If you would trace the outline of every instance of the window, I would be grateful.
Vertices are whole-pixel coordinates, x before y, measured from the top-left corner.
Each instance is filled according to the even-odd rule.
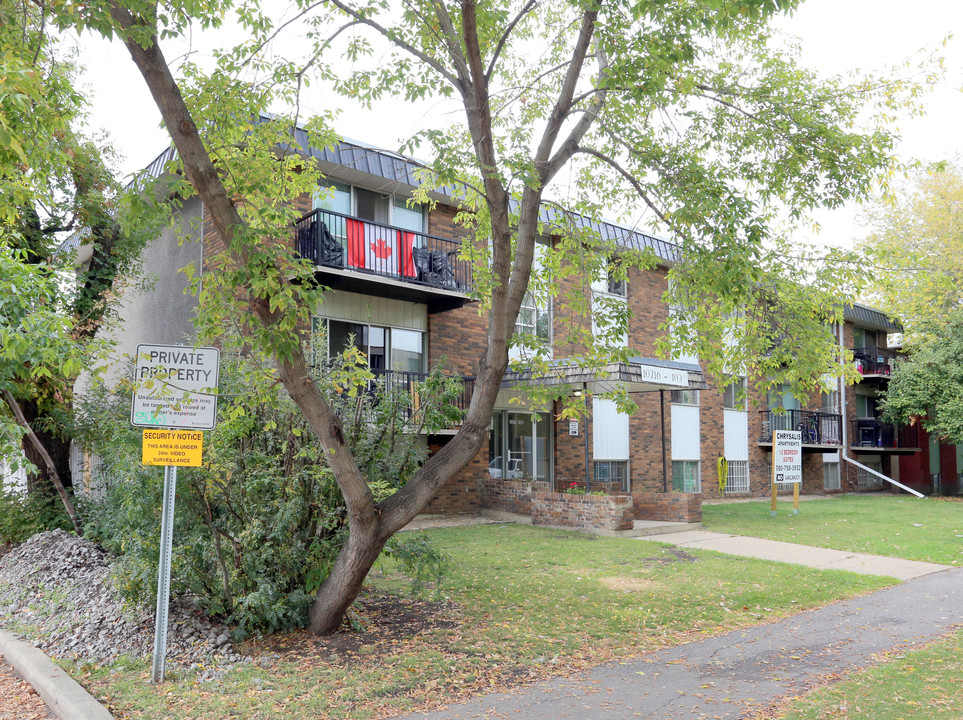
[[[824,490],[837,490],[841,489],[841,485],[840,462],[824,462],[823,468],[824,482]]]
[[[393,196],[391,225],[396,227],[415,232],[420,233],[425,231],[425,208],[421,205],[409,205],[408,199],[398,196]]]
[[[725,490],[726,494],[750,493],[749,474],[749,461],[736,461],[732,460],[728,462],[728,472]]]
[[[700,461],[696,460],[672,460],[672,483],[673,491],[692,493],[701,493]]]
[[[535,413],[504,411],[496,411],[493,415],[490,433],[489,452],[489,475],[493,478],[551,480],[552,425],[550,413]]]
[[[724,393],[723,401],[725,409],[740,410],[746,410],[747,406],[746,377],[741,377],[731,383],[725,388]]]
[[[314,198],[314,209],[321,209],[339,213],[345,215],[350,215],[352,211],[351,194],[351,186],[342,183],[332,182],[327,187],[319,188]]]
[[[532,336],[539,345],[547,348],[551,348],[551,314],[550,307],[541,305],[531,292],[527,292],[523,298],[514,330],[517,336],[530,336],[512,347],[510,353],[512,360],[532,356],[535,349],[532,345]]]
[[[699,406],[699,395],[697,390],[671,390],[671,402],[677,404],[692,405]]]
[[[884,482],[882,478],[857,466],[857,484],[860,489],[877,489],[882,487]],[[861,459],[861,463],[867,467],[879,473],[882,473],[882,460],[878,458],[874,459]]]
[[[613,269],[607,269],[607,292],[611,294],[623,297],[627,297],[627,282],[625,278],[620,276],[619,272]]]
[[[855,348],[874,348],[878,346],[877,339],[877,335],[876,331],[858,327],[854,329],[854,344]]]
[[[837,414],[840,412],[839,407],[839,393],[835,390],[822,393],[821,409],[824,413],[833,414]]]
[[[856,414],[858,418],[874,418],[878,416],[878,401],[876,397],[865,395],[856,395]]]
[[[348,347],[352,339],[355,347],[364,352],[372,369],[411,372],[424,372],[426,356],[424,349],[424,333],[417,331],[399,328],[383,327],[328,319],[328,358],[338,354]]]
[[[628,485],[627,481],[628,475],[627,471],[628,461],[621,461],[605,460],[603,461],[594,461],[594,478],[595,482],[617,484],[622,490],[628,490]]]
[[[425,207],[420,205],[410,205],[407,197],[395,195],[387,195],[342,183],[328,181],[325,187],[320,187],[314,197],[313,209],[319,209],[416,232],[421,233],[425,231],[426,217]],[[329,230],[337,235],[343,223],[331,222]]]
[[[768,408],[771,410],[781,409],[790,410],[799,410],[801,407],[801,402],[790,392],[790,386],[786,383],[781,383],[770,388],[768,392]]]

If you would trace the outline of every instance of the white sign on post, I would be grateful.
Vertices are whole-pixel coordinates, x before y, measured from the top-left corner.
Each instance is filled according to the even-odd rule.
[[[215,348],[198,348],[141,344],[137,349],[131,420],[133,426],[204,430],[213,429],[216,421],[216,389],[218,384],[219,350]]]
[[[774,455],[773,462],[773,483],[802,483],[802,431],[776,430],[774,434],[773,451]]]
[[[219,369],[219,349],[140,344],[137,349],[131,415],[131,422],[134,426],[175,430],[212,430],[216,422],[217,392]],[[177,464],[169,464],[165,467],[161,525],[161,543],[158,566],[158,586],[155,616],[155,638],[151,679],[154,684],[164,681],[168,622],[174,509],[177,474]],[[196,446],[196,463],[200,464],[202,433],[195,433],[201,437],[191,440]],[[144,432],[145,451],[149,441],[156,440],[157,433]],[[150,453],[145,452],[145,463],[150,459]],[[168,433],[172,437],[178,434]]]

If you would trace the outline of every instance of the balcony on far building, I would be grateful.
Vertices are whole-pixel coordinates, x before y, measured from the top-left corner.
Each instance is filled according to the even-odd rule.
[[[316,264],[319,282],[330,288],[428,304],[429,313],[464,306],[472,289],[472,268],[470,262],[459,258],[461,242],[318,209],[304,216],[294,224],[298,254]]]
[[[769,410],[760,411],[762,422],[758,444],[767,445],[772,443],[774,431],[783,430],[801,431],[802,435],[802,444],[804,448],[834,447],[842,445],[842,415],[817,411],[788,409],[783,411]]]
[[[864,454],[902,454],[918,452],[920,447],[920,435],[918,426],[898,426],[883,422],[876,418],[857,418],[852,421],[852,435],[850,441],[851,448],[854,452]]]
[[[865,379],[884,379],[890,377],[896,360],[894,351],[886,348],[870,347],[853,348],[854,362],[858,370]]]

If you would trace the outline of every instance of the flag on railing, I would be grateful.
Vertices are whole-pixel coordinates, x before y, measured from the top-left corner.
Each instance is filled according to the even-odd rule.
[[[378,225],[364,223],[354,219],[346,219],[346,228],[348,255],[348,266],[367,269],[382,275],[393,276],[415,277],[416,273],[412,253],[416,233],[392,229]]]

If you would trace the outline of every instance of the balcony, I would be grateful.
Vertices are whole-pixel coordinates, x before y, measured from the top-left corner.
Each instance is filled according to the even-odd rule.
[[[819,447],[842,445],[842,415],[815,411],[792,409],[781,412],[770,410],[759,411],[762,419],[759,445],[772,444],[773,432],[779,430],[789,430],[802,431],[802,446]]]
[[[472,288],[472,270],[470,262],[458,258],[461,242],[354,218],[326,210],[315,210],[295,222],[295,237],[299,254],[316,265],[320,283],[330,288],[428,304],[429,312],[443,311],[464,305]]]
[[[421,405],[422,399],[420,392],[420,385],[429,377],[429,373],[371,368],[370,372],[376,377],[370,382],[369,392],[374,393],[378,382],[383,382],[389,393],[393,389],[404,391],[411,399],[411,403],[405,413],[406,419],[410,420]],[[461,389],[451,404],[463,412],[467,411],[474,389],[476,377],[452,376],[459,379],[461,383]]]
[[[857,369],[865,379],[885,379],[891,376],[894,363],[896,361],[895,354],[892,350],[885,348],[871,347],[853,348],[854,362]]]
[[[888,454],[908,454],[920,451],[918,426],[896,426],[892,424],[882,422],[875,418],[857,418],[852,421],[851,447],[855,453]]]

